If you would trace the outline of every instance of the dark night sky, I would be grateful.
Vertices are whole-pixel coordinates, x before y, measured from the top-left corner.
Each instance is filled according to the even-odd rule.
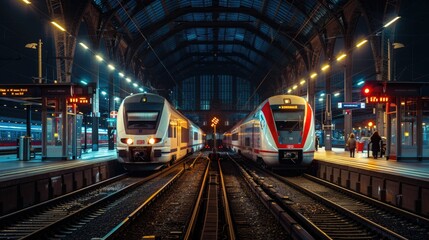
[[[45,0],[33,1],[42,12],[37,11],[27,6],[18,0],[0,0],[0,69],[2,73],[0,77],[0,83],[32,83],[31,77],[37,76],[37,51],[32,49],[25,49],[25,43],[36,42],[40,37],[43,41],[43,75],[51,82],[55,76],[54,59],[54,53],[52,41],[52,27],[48,21],[45,8]],[[429,38],[429,1],[426,0],[402,1],[400,13],[401,19],[396,24],[396,37],[395,42],[399,42],[404,44],[405,48],[395,50],[397,79],[403,81],[425,81],[429,82],[429,68],[426,66],[429,61],[429,45],[427,45]],[[80,78],[88,74],[85,73],[86,63],[79,62],[79,67],[75,67],[73,74],[75,78]],[[80,51],[77,46],[76,51]]]

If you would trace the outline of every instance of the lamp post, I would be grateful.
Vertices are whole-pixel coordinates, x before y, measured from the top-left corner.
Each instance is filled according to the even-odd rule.
[[[213,123],[211,125],[214,129],[214,138],[213,149],[213,153],[216,153],[216,125],[218,124],[219,120],[218,118],[214,117],[211,122]]]
[[[39,43],[29,43],[25,45],[26,48],[37,49],[38,51],[38,82],[41,83],[42,81],[42,42],[40,38],[38,42]],[[28,105],[27,107],[26,132],[27,137],[31,137],[31,105]]]
[[[39,43],[29,43],[25,45],[26,48],[37,49],[38,51],[38,83],[42,83],[42,42],[40,38],[38,42]]]

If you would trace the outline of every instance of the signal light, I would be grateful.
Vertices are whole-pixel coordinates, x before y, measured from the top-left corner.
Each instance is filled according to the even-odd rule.
[[[364,95],[369,95],[371,93],[371,89],[368,87],[364,87],[363,90]]]

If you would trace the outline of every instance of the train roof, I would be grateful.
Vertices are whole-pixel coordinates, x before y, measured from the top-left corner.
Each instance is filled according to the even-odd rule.
[[[172,111],[184,118],[188,121],[190,125],[196,127],[202,131],[202,130],[198,125],[193,122],[187,117],[172,105],[167,99],[160,95],[152,93],[136,93],[138,94],[133,94],[126,97],[125,98],[123,101],[123,103],[130,102],[135,102],[132,100],[137,99],[139,99],[138,103],[139,101],[140,103],[140,99],[145,96],[150,97],[146,100],[150,101],[151,99],[152,101],[161,103],[168,104],[168,105]]]

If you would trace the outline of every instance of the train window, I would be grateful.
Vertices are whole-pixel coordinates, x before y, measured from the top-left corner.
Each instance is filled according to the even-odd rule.
[[[128,128],[131,129],[155,129],[157,124],[158,116],[158,112],[127,112]]]
[[[168,138],[172,138],[173,136],[173,127],[171,124],[168,129]]]
[[[194,132],[194,138],[193,136],[194,140],[198,140],[198,133],[196,132]]]
[[[245,139],[245,146],[250,146],[250,139],[251,138],[247,137]]]
[[[233,133],[232,135],[232,139],[233,141],[237,141],[238,139],[238,133]]]

